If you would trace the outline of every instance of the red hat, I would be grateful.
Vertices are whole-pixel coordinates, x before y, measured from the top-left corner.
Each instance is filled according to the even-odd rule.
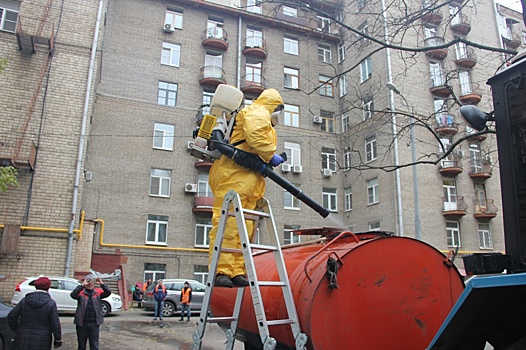
[[[35,281],[34,285],[37,290],[43,290],[47,291],[50,287],[51,285],[51,281],[46,277],[40,277]]]

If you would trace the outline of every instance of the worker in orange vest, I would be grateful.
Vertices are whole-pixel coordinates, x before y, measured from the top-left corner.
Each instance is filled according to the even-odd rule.
[[[190,307],[192,296],[192,290],[189,285],[189,282],[185,281],[184,286],[184,287],[181,292],[180,298],[181,310],[181,317],[179,321],[183,321],[185,313],[185,310],[187,313],[187,320],[185,321],[189,322],[190,320]]]

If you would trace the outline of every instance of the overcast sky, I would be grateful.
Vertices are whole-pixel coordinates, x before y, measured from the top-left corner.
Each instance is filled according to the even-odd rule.
[[[521,1],[519,0],[496,0],[497,3],[500,3],[507,7],[508,7],[514,10],[518,11],[522,13],[522,8]]]

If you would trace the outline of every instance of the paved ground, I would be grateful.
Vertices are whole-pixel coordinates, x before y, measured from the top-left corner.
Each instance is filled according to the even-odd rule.
[[[142,309],[135,308],[127,311],[121,311],[106,317],[100,332],[100,350],[108,349],[117,350],[131,348],[145,350],[191,350],[193,345],[192,335],[197,328],[196,323],[198,315],[193,316],[190,322],[179,322],[179,316],[163,319],[163,321],[153,321],[153,312],[146,312]],[[216,350],[225,349],[226,338],[223,331],[216,324],[209,324],[202,342],[201,350]],[[77,350],[77,344],[75,326],[73,322],[73,316],[65,315],[60,317],[62,327],[63,343],[61,350]],[[244,349],[244,345],[237,341],[233,349],[238,350]]]

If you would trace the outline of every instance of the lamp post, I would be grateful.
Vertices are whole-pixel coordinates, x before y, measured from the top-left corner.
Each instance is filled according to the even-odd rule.
[[[415,213],[414,222],[415,238],[422,241],[422,233],[420,215],[419,197],[418,180],[418,174],[416,164],[416,149],[415,144],[416,140],[415,133],[415,125],[412,111],[411,107],[410,124],[410,135],[411,153],[413,165],[412,168],[413,181],[414,203],[414,209]],[[410,107],[408,102],[395,85],[391,82],[387,82],[388,89],[401,97],[405,103],[408,109]]]

